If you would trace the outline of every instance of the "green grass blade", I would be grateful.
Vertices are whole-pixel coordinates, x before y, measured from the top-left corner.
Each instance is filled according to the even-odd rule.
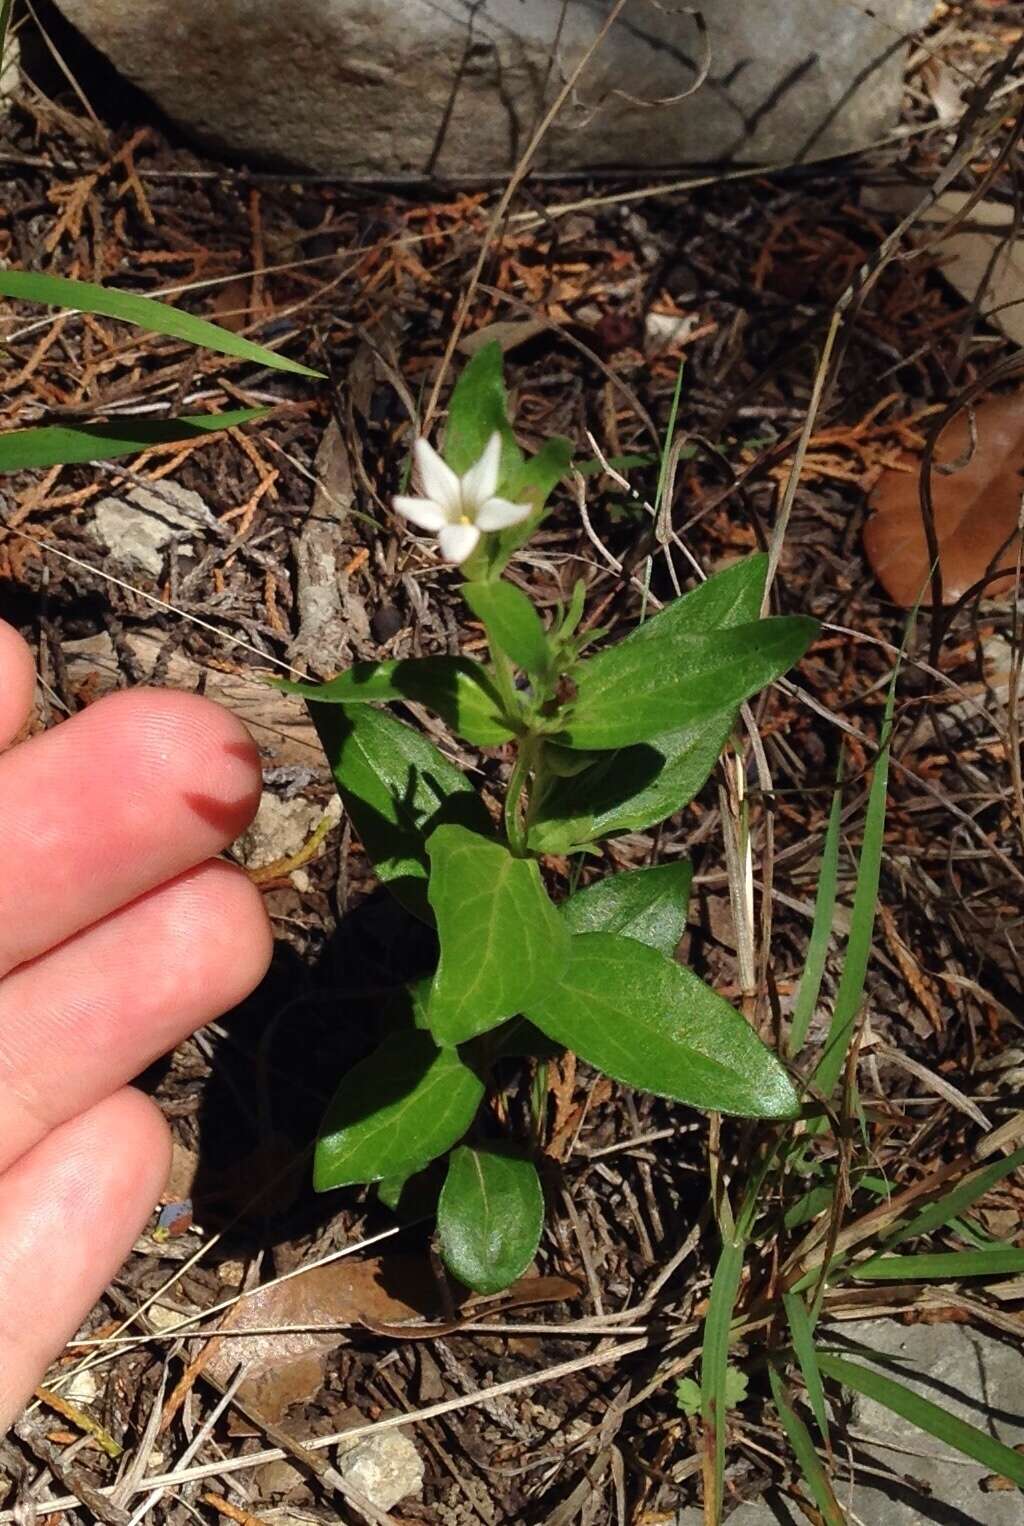
[[[0,435],[0,473],[65,464],[72,464],[115,459],[153,446],[184,441],[243,424],[264,416],[268,409],[238,409],[218,414],[155,419],[127,416],[108,424],[50,426],[14,431]]]
[[[941,1197],[929,1204],[885,1238],[887,1248],[914,1237],[926,1234],[945,1225],[985,1194],[1002,1179],[1024,1165],[1024,1146],[1004,1158],[973,1172]]]
[[[837,894],[838,860],[841,819],[841,793],[838,787],[834,793],[823,850],[821,870],[817,889],[813,922],[805,966],[793,1012],[787,1048],[790,1058],[794,1057],[803,1046],[819,996],[834,919]]]
[[[880,876],[896,686],[899,664],[894,670],[886,701],[879,750],[869,796],[846,952],[829,1033],[824,1052],[814,1075],[814,1083],[826,1097],[831,1095],[843,1071],[864,989],[872,942]]]
[[[808,1401],[819,1429],[826,1442],[829,1442],[828,1420],[823,1385],[817,1362],[817,1355],[813,1337],[813,1325],[804,1300],[800,1295],[789,1292],[783,1295],[783,1303],[792,1338],[794,1351],[807,1389]]]
[[[723,1244],[712,1283],[703,1337],[701,1379],[701,1402],[704,1439],[705,1520],[716,1526],[721,1519],[724,1491],[724,1472],[726,1429],[726,1379],[733,1312],[742,1270],[745,1245],[742,1240],[730,1239]]]
[[[291,360],[203,319],[198,318],[163,301],[95,284],[26,271],[2,270],[0,274],[0,295],[126,321],[147,331],[171,337],[225,355],[308,377],[322,379],[322,373]]]
[[[890,1378],[863,1366],[832,1354],[818,1351],[819,1368],[828,1376],[906,1419],[923,1431],[974,1460],[992,1472],[1008,1478],[1020,1488],[1024,1488],[1024,1457],[978,1428],[958,1419],[944,1409]]]
[[[685,357],[680,357],[661,455],[654,508],[656,516],[660,511],[667,481],[669,457],[674,437],[680,402],[685,365]]]
[[[826,1526],[846,1526],[847,1519],[836,1498],[807,1428],[790,1401],[784,1382],[773,1367],[769,1367],[769,1379],[774,1403],[808,1488]]]
[[[912,1255],[879,1255],[849,1267],[848,1272],[855,1280],[889,1281],[954,1280],[970,1277],[993,1275],[1013,1275],[1024,1271],[1024,1248],[1004,1245],[991,1249],[927,1253]]]

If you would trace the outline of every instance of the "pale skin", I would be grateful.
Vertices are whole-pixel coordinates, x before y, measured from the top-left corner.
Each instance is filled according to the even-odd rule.
[[[245,728],[226,711],[196,696],[146,689],[111,695],[46,733],[12,747],[31,710],[34,680],[31,653],[16,632],[0,621],[0,936],[0,1436],[13,1421],[45,1370],[121,1265],[160,1197],[168,1172],[171,1139],[155,1103],[127,1083],[152,1061],[247,995],[264,974],[271,953],[270,928],[259,896],[242,872],[214,857],[246,827],[257,807],[260,789],[259,756]]]

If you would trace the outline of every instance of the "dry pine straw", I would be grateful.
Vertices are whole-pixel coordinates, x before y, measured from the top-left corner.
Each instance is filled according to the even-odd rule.
[[[317,390],[134,336],[96,319],[7,317],[5,426],[129,407],[184,408],[272,400],[274,416],[256,431],[148,453],[131,473],[197,489],[221,524],[153,590],[176,614],[110,582],[87,529],[96,501],[126,474],[77,468],[14,480],[6,496],[8,533],[0,543],[0,578],[17,620],[36,638],[54,717],[90,699],[97,679],[68,673],[67,643],[107,631],[126,683],[160,677],[173,652],[214,671],[285,662],[298,624],[293,565],[312,499],[316,457],[332,419],[360,517],[341,526],[347,650],[338,659],[479,647],[479,630],[463,626],[449,576],[395,534],[385,509],[418,400],[435,377],[452,315],[495,203],[489,193],[397,196],[263,180],[196,163],[146,128],[95,151],[42,106],[13,113],[3,187],[0,258],[155,291],[191,287],[190,304],[331,370],[332,388]],[[707,570],[766,541],[810,400],[813,361],[834,307],[884,233],[858,206],[859,178],[892,168],[933,179],[949,148],[936,130],[849,174],[752,178],[620,205],[545,186],[544,199],[585,205],[552,219],[515,204],[486,257],[466,328],[539,314],[550,326],[508,356],[526,442],[559,430],[612,456],[656,451],[681,356],[686,364],[681,422],[697,449],[676,471],[672,540],[653,536],[644,507],[605,477],[587,483],[587,531],[569,494],[516,574],[544,606],[587,577],[592,622],[622,627],[636,617],[648,553],[655,600],[692,581],[690,557]],[[713,1238],[693,1231],[706,1195],[702,1124],[654,1099],[621,1093],[580,1066],[553,1069],[550,1134],[554,1209],[541,1269],[577,1278],[582,1295],[552,1316],[521,1314],[526,1330],[458,1333],[425,1347],[350,1331],[317,1402],[294,1415],[296,1435],[325,1442],[352,1404],[373,1424],[398,1408],[429,1413],[427,1520],[445,1500],[479,1501],[483,1479],[493,1520],[517,1520],[557,1499],[597,1456],[595,1490],[611,1487],[613,1442],[626,1464],[632,1519],[675,1503],[694,1446],[666,1379],[692,1362]],[[1019,992],[1020,826],[1007,783],[1006,610],[965,609],[945,635],[933,666],[920,640],[903,682],[862,1088],[873,1105],[872,1158],[899,1185],[975,1143],[977,1108],[995,1125],[1012,1112],[997,1066]],[[889,264],[845,326],[806,446],[775,585],[779,608],[811,610],[828,624],[797,679],[759,703],[756,719],[773,788],[773,977],[783,1013],[799,977],[837,748],[843,738],[848,781],[841,888],[848,893],[883,689],[903,623],[866,572],[859,542],[866,490],[899,450],[918,441],[930,415],[999,358],[1000,348],[922,259]],[[87,1326],[108,1335],[157,1291],[178,1308],[212,1309],[232,1286],[216,1269],[243,1259],[265,1280],[376,1234],[388,1222],[370,1200],[313,1201],[305,1189],[231,1220],[266,1174],[268,1116],[286,1155],[316,1121],[327,1067],[351,1061],[383,987],[409,972],[408,933],[372,897],[372,874],[351,831],[340,831],[299,892],[290,881],[266,892],[282,942],[274,972],[244,1012],[183,1047],[153,1083],[185,1147],[202,1149],[196,1214],[207,1235],[144,1243]],[[699,872],[687,956],[728,996],[741,996],[715,790],[674,821],[608,846],[609,869],[692,852]],[[148,1414],[158,1413],[167,1344],[117,1341],[100,1368],[105,1431],[135,1447]],[[685,338],[666,354],[644,352],[644,322],[650,312],[683,317]],[[221,1421],[232,1460],[199,1462],[193,1477],[233,1476],[248,1446]],[[110,1479],[99,1452],[74,1446],[70,1467],[94,1486]],[[770,1471],[740,1446],[730,1476],[753,1489]],[[326,800],[327,782],[312,751],[299,788]],[[186,1400],[192,1426],[215,1399],[199,1378]],[[63,1448],[69,1424],[39,1410],[31,1421]],[[139,667],[140,634],[165,646],[156,670]],[[502,1100],[514,1127],[525,1121],[524,1095],[515,1085]],[[628,474],[641,500],[654,498],[654,467]],[[472,758],[485,791],[503,762]],[[752,801],[759,848],[768,821],[756,790]],[[197,1348],[192,1341],[168,1368],[172,1383]],[[269,769],[279,762],[270,731],[259,733]],[[175,1420],[165,1457],[186,1450]]]

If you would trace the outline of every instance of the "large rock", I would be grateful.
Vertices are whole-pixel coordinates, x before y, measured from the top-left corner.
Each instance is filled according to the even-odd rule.
[[[325,173],[358,176],[446,175],[455,178],[506,173],[513,165],[546,107],[601,28],[613,0],[569,0],[565,15],[559,0],[270,0],[58,0],[72,22],[175,121],[214,147]],[[695,83],[706,53],[695,17],[677,5],[629,0],[547,138],[534,167],[557,172],[604,168],[649,168],[708,162],[762,163],[794,160],[864,146],[890,127],[899,101],[905,34],[924,23],[933,0],[886,0],[875,19],[864,6],[832,0],[702,0],[710,58],[706,81],[689,97],[673,101]]]
[[[999,1488],[986,1470],[870,1399],[854,1399],[851,1431],[835,1438],[836,1451],[853,1469],[853,1478],[839,1477],[833,1482],[840,1504],[863,1526],[1022,1526],[1024,1501],[1019,1490]],[[885,1318],[829,1325],[830,1346],[853,1344],[850,1356],[863,1364],[867,1350],[881,1359],[874,1365],[948,1413],[1020,1451],[1024,1440],[1024,1357],[1015,1341],[956,1324],[909,1325]],[[805,1516],[774,1491],[763,1499],[741,1503],[727,1518],[727,1526],[803,1526]],[[704,1516],[698,1507],[680,1511],[676,1526],[701,1526]]]

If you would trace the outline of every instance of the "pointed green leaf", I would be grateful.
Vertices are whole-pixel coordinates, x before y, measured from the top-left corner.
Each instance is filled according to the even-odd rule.
[[[539,985],[557,978],[568,956],[569,934],[543,886],[536,862],[513,857],[507,847],[461,826],[439,826],[426,844],[431,866],[429,897],[436,918],[441,950],[428,1010],[431,1029],[439,1042],[454,1045],[496,1026],[498,1022],[521,1011]]]
[[[924,1398],[902,1384],[860,1364],[819,1350],[818,1364],[825,1375],[884,1406],[932,1436],[1024,1489],[1024,1457],[978,1428],[960,1420],[941,1407]]]
[[[532,1162],[494,1147],[476,1149],[464,1146],[453,1152],[438,1207],[437,1226],[443,1260],[454,1276],[476,1292],[488,1294],[503,1291],[527,1270],[537,1250],[543,1225],[544,1205],[541,1183]]]
[[[546,632],[538,614],[528,597],[512,584],[506,581],[464,583],[461,591],[470,609],[484,623],[491,645],[500,649],[519,667],[531,674],[543,674],[548,668],[551,656]]]
[[[427,1011],[433,976],[427,975],[394,990],[385,1000],[380,1010],[379,1023],[381,1033],[386,1037],[415,1030],[429,1031]]]
[[[193,415],[167,419],[139,418],[127,414],[110,423],[43,426],[0,434],[0,472],[42,468],[60,464],[73,464],[116,459],[159,445],[192,439],[241,425],[266,415],[267,408],[233,410],[219,414]]]
[[[705,783],[734,725],[736,706],[729,704],[691,724],[651,736],[643,742],[597,758],[591,769],[570,785],[556,784],[536,810],[529,845],[539,852],[566,853],[577,846],[621,832],[643,830],[685,807]],[[767,569],[767,557],[758,554],[732,565],[669,605],[630,633],[621,645],[734,627],[758,621]]]
[[[550,977],[522,1010],[545,1033],[617,1081],[702,1108],[753,1117],[792,1118],[799,1112],[797,1096],[783,1067],[739,1013],[688,970],[635,940],[601,932],[578,935],[571,940],[568,963],[560,978]]]
[[[407,907],[425,920],[432,921],[425,888],[428,875],[426,840],[439,824],[453,821],[485,833],[490,827],[489,814],[467,778],[417,731],[369,705],[348,707],[312,704],[309,708],[338,789],[353,825],[382,882]]]
[[[267,681],[283,692],[299,695],[315,704],[349,704],[409,700],[436,711],[455,732],[478,746],[500,746],[514,735],[502,715],[501,701],[482,664],[463,657],[436,656],[427,658],[361,662],[321,685],[275,679]]]
[[[774,1367],[769,1366],[769,1379],[774,1402],[804,1478],[821,1515],[823,1526],[846,1526],[847,1519],[838,1502],[806,1426],[794,1407],[785,1383]]]
[[[580,663],[574,673],[578,693],[558,742],[575,748],[613,749],[664,734],[667,721],[679,727],[719,714],[725,707],[735,707],[791,667],[812,642],[819,628],[816,621],[798,616],[756,621],[730,630],[677,634],[654,640],[627,640]]]
[[[869,795],[845,956],[824,1051],[813,1075],[815,1085],[827,1098],[833,1092],[844,1070],[857,1016],[860,1010],[873,938],[884,838],[889,766],[896,688],[899,666],[898,662],[889,685],[882,723],[882,734]],[[817,1128],[825,1127],[822,1119]]]
[[[821,1434],[827,1442],[829,1438],[828,1420],[823,1386],[813,1338],[813,1328],[809,1312],[802,1296],[793,1292],[785,1292],[783,1296],[783,1304],[790,1330],[794,1350],[807,1390],[808,1400]]]
[[[487,561],[493,575],[503,567],[516,550],[530,538],[544,517],[544,508],[551,493],[559,481],[568,474],[572,463],[572,443],[561,437],[550,437],[539,451],[511,472],[501,494],[514,502],[530,504],[533,511],[528,519],[484,539]]]
[[[193,316],[163,301],[95,284],[27,271],[0,270],[0,296],[59,307],[75,312],[86,312],[125,321],[145,330],[180,340],[211,351],[276,369],[323,380],[323,374],[207,321]]]
[[[631,644],[684,635],[704,635],[717,630],[734,628],[759,621],[769,560],[767,554],[756,554],[734,563],[669,603],[658,613],[637,626],[620,644]]]
[[[935,1201],[928,1204],[884,1236],[887,1249],[905,1240],[929,1233],[946,1224],[969,1207],[1000,1181],[1024,1164],[1024,1146],[1002,1158],[969,1174]]]
[[[689,803],[705,783],[733,727],[736,712],[732,707],[689,726],[623,749],[596,755],[598,760],[576,776],[558,780],[539,803],[530,832],[530,847],[539,852],[566,853],[578,846],[621,832],[638,831],[660,822]]]
[[[822,854],[811,933],[803,973],[794,1007],[787,1044],[787,1054],[794,1057],[803,1046],[818,1000],[831,938],[837,896],[838,862],[842,798],[839,787],[834,792]]]
[[[539,515],[557,483],[568,474],[572,464],[572,446],[570,441],[560,435],[548,438],[537,453],[522,462],[510,476],[506,494],[514,502],[532,504],[535,515]],[[518,534],[520,526],[513,526],[508,532],[502,532],[502,544],[505,536]]]
[[[493,341],[478,351],[461,372],[450,399],[443,451],[444,459],[461,476],[481,457],[492,434],[496,431],[502,435],[502,452],[499,491],[503,492],[505,484],[521,465],[522,456],[508,419],[507,401],[503,378],[503,361],[499,342]]]
[[[879,1255],[846,1267],[846,1273],[857,1280],[919,1281],[930,1280],[957,1280],[968,1277],[1017,1274],[1024,1271],[1024,1248],[1000,1245],[992,1248],[958,1251],[894,1255]]]
[[[634,939],[672,957],[685,928],[693,866],[687,861],[679,860],[668,864],[607,876],[573,895],[559,909],[572,934],[603,931]]]
[[[701,1405],[705,1452],[711,1458],[712,1470],[713,1510],[710,1518],[719,1522],[722,1510],[726,1432],[728,1361],[733,1313],[742,1272],[745,1245],[741,1238],[723,1243],[713,1277],[702,1341],[701,1390]]]
[[[416,1032],[395,1035],[344,1076],[329,1106],[319,1132],[314,1161],[314,1186],[317,1191],[392,1177],[408,1177],[455,1144],[470,1125],[483,1095],[484,1085],[453,1049],[439,1049],[428,1033]]]

